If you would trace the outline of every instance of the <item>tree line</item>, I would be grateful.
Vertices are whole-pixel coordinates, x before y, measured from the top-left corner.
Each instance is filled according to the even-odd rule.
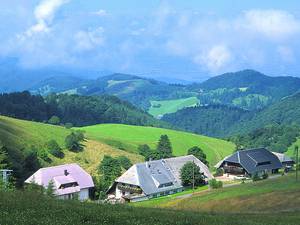
[[[27,91],[20,92],[5,94],[0,94],[0,115],[3,115],[20,119],[43,122],[57,125],[62,124],[68,127],[75,126],[83,126],[101,123],[118,123],[134,125],[148,126],[167,127],[166,123],[157,120],[150,115],[134,106],[130,103],[123,101],[116,97],[107,95],[95,96],[85,96],[62,94],[51,94],[45,97],[38,95],[32,95]]]

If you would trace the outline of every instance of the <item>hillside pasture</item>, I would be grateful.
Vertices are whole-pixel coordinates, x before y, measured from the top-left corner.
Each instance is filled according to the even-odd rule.
[[[137,153],[138,145],[147,144],[152,148],[156,148],[157,143],[161,135],[167,134],[169,136],[173,149],[173,154],[176,156],[186,155],[188,149],[194,146],[200,146],[205,153],[211,166],[212,166],[220,160],[233,152],[235,148],[235,144],[222,140],[208,137],[185,132],[159,128],[150,127],[134,126],[118,124],[102,124],[100,125],[90,126],[79,128],[86,132],[86,136],[90,139],[100,141],[119,149],[134,153]]]
[[[163,114],[173,113],[179,110],[187,107],[191,107],[196,105],[200,102],[199,101],[197,97],[188,97],[190,98],[185,98],[169,100],[155,101],[151,101],[151,106],[149,110],[148,111],[150,114],[156,117],[161,116],[165,115]]]
[[[143,161],[143,157],[137,154],[127,152],[98,141],[86,140],[82,143],[83,147],[83,151],[76,153],[65,149],[65,137],[73,131],[64,127],[16,119],[8,117],[0,116],[0,140],[11,149],[16,149],[23,151],[32,147],[30,146],[35,146],[38,152],[45,149],[46,143],[51,140],[55,140],[63,150],[65,156],[61,159],[48,154],[52,161],[51,163],[43,163],[43,166],[50,166],[68,163],[77,163],[94,176],[97,174],[97,167],[105,155],[109,155],[114,157],[121,156],[126,156],[134,163]]]

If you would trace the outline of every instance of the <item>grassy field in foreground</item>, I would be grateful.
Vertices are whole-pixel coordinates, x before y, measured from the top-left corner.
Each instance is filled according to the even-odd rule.
[[[227,213],[250,213],[294,211],[300,211],[300,182],[296,183],[293,175],[281,177],[257,182],[238,185],[217,190],[206,191],[197,193],[187,198],[170,198],[164,201],[157,201],[153,200],[146,202],[135,203],[134,206],[141,207],[164,208],[202,212]]]
[[[298,224],[300,217],[300,213],[282,213],[278,214],[274,213],[258,214],[215,214],[192,212],[170,210],[164,209],[136,208],[124,205],[98,205],[94,203],[82,203],[74,201],[66,201],[50,199],[35,193],[19,192],[8,192],[6,193],[0,192],[0,223],[6,225],[23,225],[27,224],[52,225],[86,224],[93,225],[99,224],[104,225],[146,225],[150,224],[155,225],[191,225],[195,224],[202,225],[249,225],[293,225]]]
[[[174,155],[178,156],[187,154],[188,149],[194,146],[200,146],[206,154],[211,167],[226,156],[232,153],[235,148],[234,144],[223,140],[208,137],[185,132],[151,127],[132,126],[128,125],[114,124],[102,124],[100,125],[90,126],[79,128],[86,131],[86,136],[91,139],[100,141],[112,146],[132,152],[136,152],[139,145],[144,144],[148,144],[150,147],[155,148],[161,135],[166,134],[168,135],[172,144]]]
[[[190,98],[177,99],[171,100],[155,101],[151,101],[151,106],[147,113],[149,113],[154,116],[156,117],[159,116],[169,113],[173,113],[177,111],[186,107],[189,107],[194,106],[199,103],[199,99],[198,101],[197,97],[188,97]]]
[[[83,142],[84,150],[78,153],[71,152],[65,149],[64,145],[65,145],[64,141],[66,136],[72,132],[64,127],[29,121],[21,120],[0,116],[0,140],[11,148],[24,149],[29,148],[33,145],[37,147],[38,151],[44,148],[46,143],[50,140],[56,140],[64,152],[65,156],[61,159],[49,155],[52,160],[51,165],[57,165],[67,163],[77,163],[93,175],[95,175],[97,167],[101,161],[105,154],[115,157],[122,155],[126,156],[134,163],[142,161],[143,157],[137,154],[129,153],[100,142],[99,141],[87,140]]]

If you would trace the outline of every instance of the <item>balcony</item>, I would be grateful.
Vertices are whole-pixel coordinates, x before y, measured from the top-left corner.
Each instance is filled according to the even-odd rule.
[[[125,191],[127,192],[140,194],[142,193],[142,189],[138,187],[133,187],[128,185],[124,185],[125,184],[121,185],[118,185],[118,189],[122,190],[120,191]]]

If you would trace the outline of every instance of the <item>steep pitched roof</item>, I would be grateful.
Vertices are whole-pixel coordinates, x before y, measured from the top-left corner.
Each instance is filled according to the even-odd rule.
[[[212,179],[213,177],[208,168],[206,165],[193,155],[188,155],[186,156],[176,157],[164,159],[168,166],[172,171],[173,174],[177,180],[177,181],[181,182],[180,177],[180,170],[183,166],[185,164],[188,162],[193,162],[199,167],[201,171],[208,179]]]
[[[267,170],[278,169],[282,167],[282,165],[278,158],[271,152],[264,148],[259,148],[257,149],[253,149],[238,151],[230,156],[223,160],[223,163],[219,164],[221,166],[226,162],[236,163],[241,165],[249,174],[252,174],[259,171]]]
[[[67,184],[76,182],[78,185],[76,188],[74,187],[63,190],[57,190],[57,195],[58,194],[65,194],[66,191],[71,193],[80,191],[80,189],[95,187],[91,176],[77,164],[67,164],[63,165],[58,166],[43,168],[40,169],[25,181],[25,183],[31,183],[33,182],[46,188],[51,180],[53,181],[56,188],[57,189],[63,184]],[[67,174],[64,172],[67,171]]]
[[[185,163],[194,161],[200,168],[201,172],[203,172],[206,177],[210,179],[213,178],[206,165],[204,164],[194,156],[190,155],[191,156],[184,156],[165,159],[135,164],[120,177],[115,181],[117,182],[135,185],[140,186],[147,195],[175,189],[182,187],[180,177],[180,170]]]
[[[281,163],[295,163],[295,161],[289,157],[282,153],[274,152],[272,152],[273,154],[277,156]]]

